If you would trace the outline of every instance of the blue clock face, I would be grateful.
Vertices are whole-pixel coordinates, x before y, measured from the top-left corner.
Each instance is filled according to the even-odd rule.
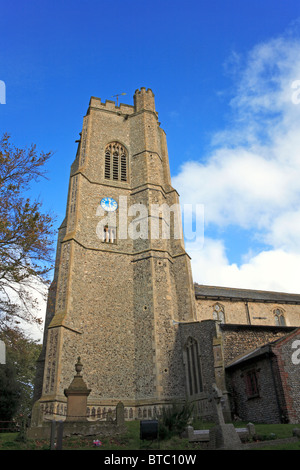
[[[117,202],[112,198],[110,197],[104,197],[100,202],[101,207],[106,211],[111,212],[116,210],[118,206]]]

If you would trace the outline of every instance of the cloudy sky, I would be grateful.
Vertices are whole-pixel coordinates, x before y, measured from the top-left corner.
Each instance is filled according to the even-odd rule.
[[[5,104],[0,90],[0,131],[11,133],[12,141],[21,148],[36,143],[38,150],[53,151],[54,155],[48,166],[48,178],[32,188],[32,197],[39,197],[46,209],[57,215],[57,228],[64,217],[70,167],[75,157],[79,132],[91,95],[110,100],[114,95],[125,92],[121,102],[132,104],[135,90],[143,86],[153,89],[162,129],[166,130],[173,186],[179,191],[181,203],[201,208],[196,226],[200,235],[196,241],[186,240],[187,251],[191,255],[194,281],[204,284],[292,292],[299,293],[300,229],[300,0],[184,0],[85,0],[16,0],[1,4],[0,25],[0,83],[5,83]]]
[[[295,23],[292,28],[282,34],[259,43],[241,56],[233,50],[231,62],[233,81],[233,88],[227,125],[219,132],[212,136],[211,146],[204,159],[193,158],[183,162],[172,183],[179,189],[182,203],[202,201],[204,205],[204,240],[201,251],[198,243],[187,243],[187,248],[192,257],[194,277],[198,282],[226,286],[299,292],[300,232],[300,82],[300,43],[298,35],[298,27]]]

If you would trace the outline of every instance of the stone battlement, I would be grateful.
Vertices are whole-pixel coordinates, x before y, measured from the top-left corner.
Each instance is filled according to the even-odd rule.
[[[89,104],[89,108],[97,108],[102,109],[107,111],[116,112],[124,114],[134,114],[135,110],[134,106],[121,103],[118,107],[115,102],[115,101],[110,100],[106,100],[105,103],[102,103],[100,98],[91,96]]]
[[[115,112],[123,114],[130,115],[134,114],[143,110],[152,111],[157,115],[155,109],[154,94],[150,88],[146,90],[145,86],[140,89],[137,89],[133,97],[134,105],[130,105],[121,103],[118,107],[115,101],[111,100],[106,100],[103,104],[100,98],[92,96],[89,103],[89,108],[96,108],[111,112]]]

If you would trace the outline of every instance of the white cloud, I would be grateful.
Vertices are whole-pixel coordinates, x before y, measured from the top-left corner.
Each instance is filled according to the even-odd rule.
[[[12,316],[11,322],[8,324],[12,327],[21,329],[25,334],[27,338],[35,341],[42,342],[46,312],[48,288],[46,284],[36,279],[32,279],[25,285],[15,285],[14,290],[7,286],[6,293],[12,303],[20,306],[20,312]],[[22,296],[23,302],[17,292],[21,291],[25,292]]]
[[[300,253],[300,208],[293,211],[288,211],[277,216],[274,220],[270,226],[269,232],[265,237],[269,244],[277,248],[278,249],[282,249],[288,252]]]
[[[226,240],[205,239],[204,248],[195,249],[190,243],[186,249],[192,249],[194,280],[208,284],[300,292],[300,287],[297,282],[300,251],[300,106],[295,97],[295,81],[300,80],[300,40],[287,35],[258,45],[250,52],[242,66],[240,56],[235,54],[235,60],[239,59],[238,75],[235,82],[235,95],[231,101],[232,122],[229,128],[215,134],[210,155],[184,163],[179,174],[173,178],[174,187],[179,191],[182,204],[204,204],[206,226],[225,229],[230,226],[241,227],[252,231],[253,237],[268,245],[264,251],[251,257],[239,266],[230,262],[225,255]],[[300,87],[297,95],[300,99]]]
[[[231,224],[237,224],[246,228],[258,225],[264,227],[269,223],[269,218],[280,209],[284,209],[294,195],[290,193],[291,184],[294,177],[293,173],[294,169],[285,174],[281,164],[275,161],[269,161],[259,155],[241,148],[231,149],[219,149],[205,165],[198,162],[188,162],[184,164],[179,175],[173,178],[173,184],[179,191],[181,198],[181,202],[186,204],[194,202],[203,203],[205,207],[205,215],[206,223],[213,223],[220,226]]]
[[[226,256],[226,251],[224,243],[220,240],[214,240],[205,238],[204,246],[200,250],[191,244],[187,244],[186,248],[192,259],[192,263],[193,279],[200,284],[213,285],[228,287],[245,288],[260,290],[266,290],[295,293],[299,293],[299,275],[298,277],[300,258],[300,253],[287,252],[281,249],[267,251],[263,251],[257,255],[250,257],[248,261],[243,263],[239,266],[234,263],[230,263]]]

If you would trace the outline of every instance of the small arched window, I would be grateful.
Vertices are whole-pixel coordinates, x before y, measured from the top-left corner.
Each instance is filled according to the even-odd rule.
[[[225,317],[224,306],[218,303],[216,303],[213,308],[213,319],[221,323],[225,323]]]
[[[106,146],[105,151],[105,164],[104,175],[105,179],[110,179],[110,180],[126,182],[128,181],[128,158],[126,150],[120,143],[116,142],[112,142]]]
[[[273,311],[274,315],[275,323],[276,326],[286,326],[285,318],[283,309],[279,308],[278,308]]]
[[[104,227],[103,236],[103,242],[108,243],[116,243],[116,227],[111,227],[107,225]]]

